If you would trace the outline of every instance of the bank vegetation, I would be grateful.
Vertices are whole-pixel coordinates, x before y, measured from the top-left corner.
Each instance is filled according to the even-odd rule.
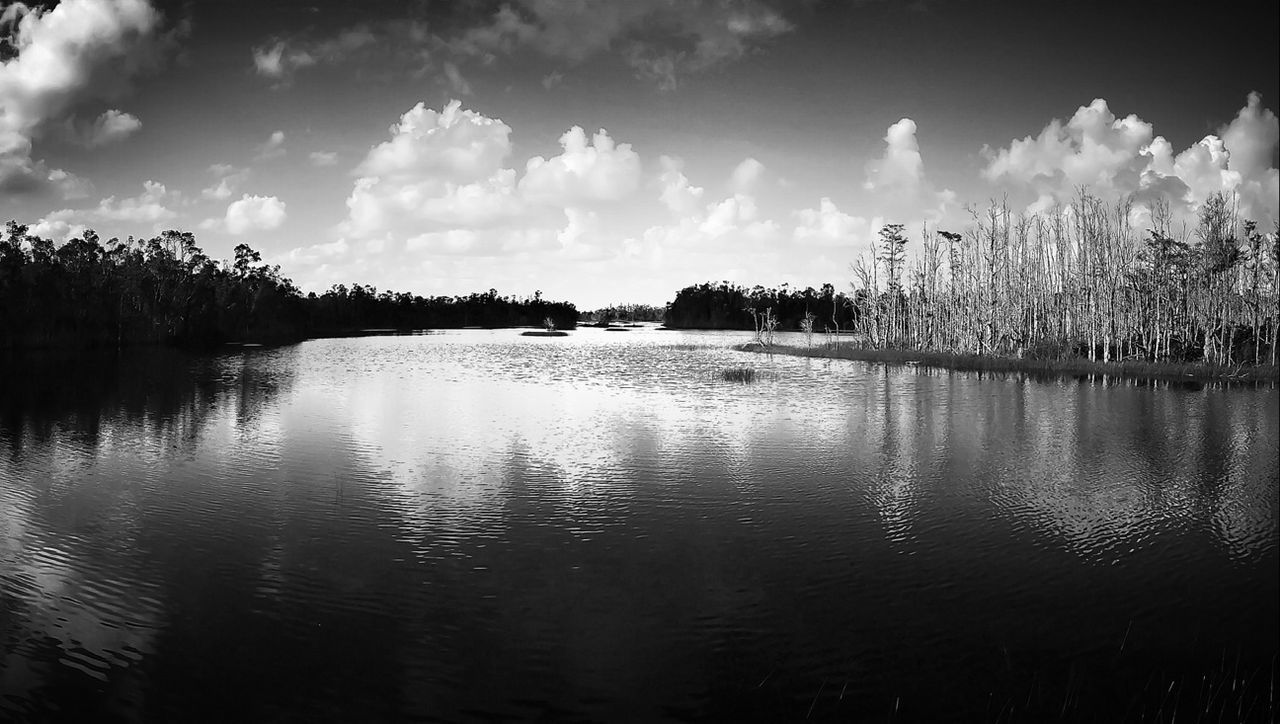
[[[228,341],[290,341],[310,337],[358,333],[365,330],[540,326],[549,318],[560,328],[574,328],[579,314],[573,304],[543,300],[539,292],[528,298],[502,296],[494,289],[465,296],[423,296],[379,290],[370,285],[336,285],[321,294],[303,292],[245,243],[235,247],[233,260],[218,262],[206,255],[189,232],[171,230],[149,239],[101,240],[91,229],[61,245],[29,233],[29,227],[10,221],[0,239],[0,349],[104,347],[154,343],[202,347]]]
[[[1253,221],[1240,219],[1233,199],[1218,193],[1201,205],[1195,224],[1176,227],[1168,205],[1157,203],[1151,211],[1151,230],[1139,232],[1133,225],[1134,207],[1130,200],[1109,204],[1082,190],[1071,204],[1039,213],[1014,214],[1003,202],[972,212],[972,222],[962,233],[923,229],[915,258],[908,262],[908,239],[902,224],[888,224],[880,230],[877,246],[852,264],[853,329],[869,348],[943,352],[954,355],[1003,356],[1098,361],[1199,362],[1214,366],[1276,365],[1280,275],[1276,232],[1263,233]]]

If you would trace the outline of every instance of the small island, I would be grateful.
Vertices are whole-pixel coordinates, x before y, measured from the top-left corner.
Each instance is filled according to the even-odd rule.
[[[533,337],[561,337],[568,336],[567,332],[556,329],[556,323],[554,319],[550,317],[546,317],[543,321],[543,330],[531,330],[522,332],[520,336]]]

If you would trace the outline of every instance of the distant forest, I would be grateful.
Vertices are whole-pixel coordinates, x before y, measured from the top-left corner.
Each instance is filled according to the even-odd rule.
[[[665,325],[672,328],[753,330],[757,328],[758,315],[767,311],[780,330],[797,330],[807,314],[812,316],[814,331],[850,331],[856,319],[857,312],[849,297],[836,291],[832,284],[824,284],[819,288],[794,289],[785,284],[777,288],[745,287],[726,281],[691,286],[681,289],[666,310]]]
[[[579,319],[580,323],[602,324],[612,322],[663,322],[666,312],[666,307],[643,304],[618,304],[595,310],[581,312]]]
[[[286,341],[315,336],[348,334],[371,328],[419,329],[430,328],[541,326],[548,317],[559,328],[574,328],[579,314],[572,303],[544,301],[539,293],[524,299],[502,296],[494,289],[461,297],[430,297],[376,290],[373,286],[337,285],[323,294],[303,294],[274,266],[263,264],[260,254],[243,243],[235,248],[232,262],[217,263],[202,252],[191,233],[170,230],[150,239],[111,239],[104,244],[92,230],[57,247],[51,240],[28,234],[30,228],[11,221],[0,239],[0,348],[115,346],[148,342],[200,347],[230,341]]]

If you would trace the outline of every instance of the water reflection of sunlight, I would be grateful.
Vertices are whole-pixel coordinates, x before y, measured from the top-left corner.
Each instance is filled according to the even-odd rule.
[[[1239,469],[1252,442],[1275,431],[1242,429],[1257,415],[1234,413],[1227,442],[1210,444],[1227,462],[1202,454],[1182,461],[1185,449],[1205,440],[1176,391],[1039,381],[836,361],[745,355],[720,344],[702,348],[616,343],[618,334],[602,347],[580,340],[564,345],[451,342],[445,344],[390,342],[370,360],[348,360],[362,371],[326,388],[327,404],[341,406],[356,445],[384,472],[409,525],[498,525],[503,472],[511,455],[521,456],[522,472],[539,478],[540,494],[559,496],[570,504],[595,493],[626,497],[638,443],[661,449],[643,452],[645,470],[663,480],[685,480],[695,501],[698,480],[688,475],[723,476],[744,495],[757,495],[768,485],[772,495],[831,496],[793,469],[779,477],[777,463],[811,469],[822,478],[833,461],[844,460],[843,485],[877,511],[887,538],[911,545],[923,511],[960,503],[977,491],[946,486],[947,479],[979,475],[991,510],[1088,558],[1113,560],[1150,539],[1161,527],[1211,516],[1224,546],[1253,550],[1272,519],[1257,499],[1267,491],[1234,472],[1214,487],[1178,472],[1188,467]],[[717,385],[717,370],[745,362],[764,375],[754,386]]]

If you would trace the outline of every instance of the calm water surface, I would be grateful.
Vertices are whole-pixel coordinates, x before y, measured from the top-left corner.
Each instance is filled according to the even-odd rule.
[[[751,355],[729,350],[742,336],[582,329],[563,339],[520,338],[514,330],[339,339],[197,357],[158,352],[7,367],[0,383],[0,719],[138,720],[833,719],[880,721],[996,719],[1266,720],[1275,716],[1280,595],[1277,548],[1280,404],[1276,389],[1124,386],[1086,380],[1040,381],[848,362]],[[741,364],[757,369],[754,385],[722,382],[720,371]]]

